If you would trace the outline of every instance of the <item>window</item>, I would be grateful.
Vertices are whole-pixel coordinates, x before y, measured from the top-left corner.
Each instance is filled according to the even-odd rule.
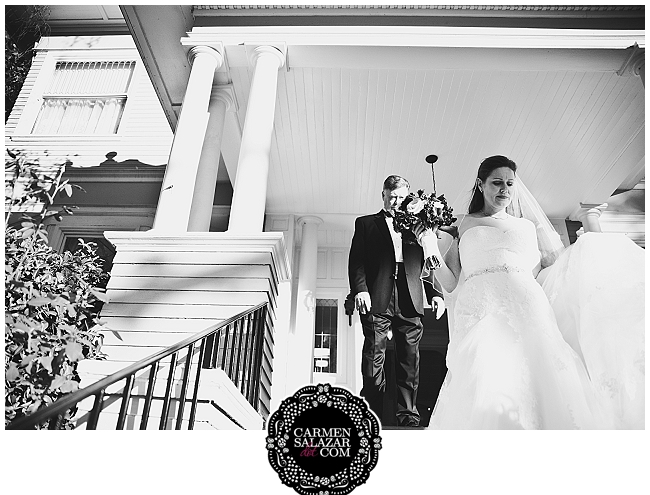
[[[321,373],[337,373],[337,357],[338,299],[316,299],[315,324],[314,363],[313,371]]]
[[[53,135],[116,134],[126,101],[127,93],[135,65],[134,61],[75,62],[69,61],[61,61],[56,63],[54,74],[51,83],[43,94],[43,102],[32,130],[32,134]]]

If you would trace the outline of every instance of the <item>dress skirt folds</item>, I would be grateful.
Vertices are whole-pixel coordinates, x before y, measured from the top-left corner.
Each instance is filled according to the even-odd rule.
[[[428,427],[438,429],[592,429],[643,428],[644,350],[643,251],[625,237],[605,234],[586,234],[564,252],[549,271],[542,288],[531,274],[539,259],[534,224],[520,218],[514,228],[504,231],[492,226],[478,226],[466,230],[459,244],[463,282],[455,291],[447,361],[448,372]]]

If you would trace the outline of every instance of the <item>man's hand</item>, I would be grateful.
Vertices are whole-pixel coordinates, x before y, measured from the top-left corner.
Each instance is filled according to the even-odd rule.
[[[360,314],[365,314],[369,312],[371,307],[371,300],[369,292],[360,292],[355,295],[355,306],[357,310],[358,310]]]
[[[441,317],[444,313],[446,308],[445,303],[443,298],[436,296],[432,298],[432,302],[431,303],[434,313],[436,319],[440,319]]]

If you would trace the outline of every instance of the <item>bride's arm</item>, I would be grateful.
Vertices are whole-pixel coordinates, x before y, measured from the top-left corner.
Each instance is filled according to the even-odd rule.
[[[544,246],[551,246],[551,242],[543,242],[540,240],[540,236],[548,238],[550,234],[544,232],[543,229],[540,233],[540,226],[535,229],[537,244],[537,253],[539,254],[540,260],[533,269],[533,275],[541,286],[549,273],[550,269],[557,258],[565,248],[556,248],[552,251],[550,248],[544,249]]]
[[[447,292],[451,292],[456,288],[460,276],[461,268],[459,253],[459,237],[454,237],[451,245],[445,254],[440,268],[436,272],[436,276],[442,268],[439,279],[444,276],[446,280],[444,284],[441,279],[441,283]]]
[[[434,255],[440,262],[440,266],[435,271],[435,276],[443,287],[448,292],[452,292],[457,285],[461,269],[458,246],[459,240],[455,237],[444,255],[441,255],[438,239],[434,232],[430,230],[419,232],[415,231],[419,241],[423,248],[425,260]]]
[[[536,280],[540,285],[543,285],[544,281],[549,273],[551,267],[550,266],[539,270],[536,274],[534,273]]]

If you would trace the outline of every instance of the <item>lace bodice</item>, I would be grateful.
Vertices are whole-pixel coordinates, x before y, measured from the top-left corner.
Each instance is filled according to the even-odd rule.
[[[523,219],[518,219],[508,230],[504,231],[497,227],[482,225],[469,228],[463,235],[459,247],[460,260],[465,276],[470,278],[481,273],[488,273],[494,271],[513,272],[531,272],[540,259],[537,243],[535,227],[533,223]]]

